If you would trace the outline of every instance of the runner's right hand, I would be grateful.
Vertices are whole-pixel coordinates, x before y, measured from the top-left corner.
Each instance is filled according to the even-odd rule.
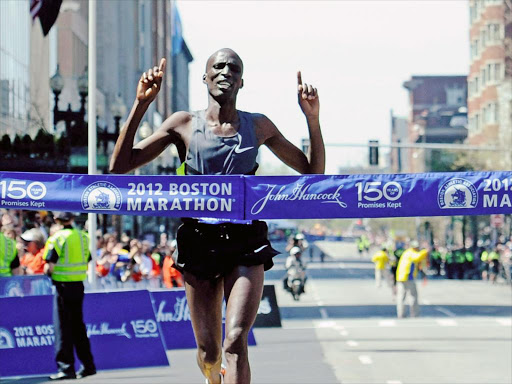
[[[155,98],[159,91],[165,71],[166,63],[166,59],[162,57],[159,67],[154,67],[143,73],[138,83],[136,95],[138,101],[150,104]]]

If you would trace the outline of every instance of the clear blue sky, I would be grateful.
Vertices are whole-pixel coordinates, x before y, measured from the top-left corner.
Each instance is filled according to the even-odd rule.
[[[255,1],[181,0],[177,2],[183,25],[183,34],[195,59],[190,66],[190,109],[206,108],[206,89],[201,80],[207,58],[219,48],[230,47],[239,53],[245,64],[245,86],[239,93],[238,109],[264,113],[272,120],[289,140],[299,146],[301,138],[307,136],[306,124],[296,100],[296,70],[302,70],[304,81],[318,87],[321,106],[321,123],[325,143],[365,143],[372,138],[388,144],[390,140],[390,110],[405,116],[408,111],[407,93],[401,84],[413,75],[466,75],[469,70],[469,8],[466,0],[416,0],[389,1],[385,0],[301,1]],[[355,166],[367,162],[367,150],[331,148],[327,147],[327,173],[336,173],[339,166]],[[262,162],[269,167],[275,166],[280,162],[267,150],[262,150]]]

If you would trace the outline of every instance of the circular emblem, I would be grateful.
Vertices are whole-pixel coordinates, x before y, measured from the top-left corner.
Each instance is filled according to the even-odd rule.
[[[14,342],[14,340],[11,334],[8,330],[4,328],[0,328],[0,349],[10,349],[15,347]]]
[[[441,209],[473,208],[477,207],[478,197],[477,190],[473,184],[465,179],[459,178],[455,178],[449,180],[442,185],[438,193],[438,204]]]
[[[98,211],[107,210],[120,210],[122,201],[121,191],[112,183],[104,181],[98,181],[88,186],[84,191],[81,198],[81,202],[83,210],[100,210]]]

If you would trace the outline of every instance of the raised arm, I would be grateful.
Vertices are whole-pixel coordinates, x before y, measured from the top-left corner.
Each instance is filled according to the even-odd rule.
[[[265,138],[264,144],[280,159],[286,164],[301,174],[323,174],[325,171],[325,148],[320,128],[319,117],[319,101],[317,89],[310,85],[302,83],[301,72],[297,72],[298,89],[298,101],[302,111],[305,115],[310,137],[310,155],[309,160],[304,153],[294,145],[287,140],[270,120],[264,116],[258,118],[260,127],[262,128]]]
[[[174,130],[186,117],[186,113],[176,113],[166,120],[160,128],[147,138],[134,146],[134,138],[141,121],[149,106],[159,92],[165,70],[166,62],[165,58],[162,58],[159,67],[155,67],[143,73],[138,83],[136,95],[136,99],[126,122],[123,127],[116,143],[110,164],[110,173],[126,173],[149,162],[158,156],[169,144],[177,142],[180,136]]]

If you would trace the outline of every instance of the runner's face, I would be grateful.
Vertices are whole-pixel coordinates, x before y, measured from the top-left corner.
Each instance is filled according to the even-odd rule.
[[[243,74],[243,64],[237,54],[229,50],[220,50],[209,58],[207,65],[206,72],[203,78],[204,83],[207,84],[209,92],[213,97],[219,97],[228,96],[236,97],[239,89],[243,87],[242,72]]]

